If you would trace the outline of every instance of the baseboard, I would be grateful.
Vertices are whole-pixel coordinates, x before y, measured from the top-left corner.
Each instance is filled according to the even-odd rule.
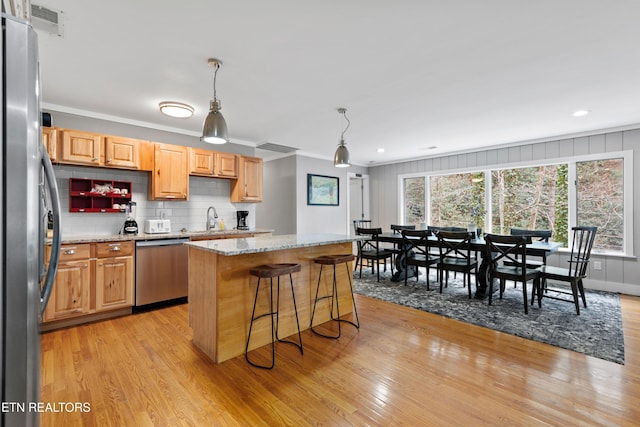
[[[584,279],[584,286],[589,289],[606,291],[611,292],[615,292],[628,295],[636,296],[640,296],[640,285],[614,282],[610,282],[588,279]]]

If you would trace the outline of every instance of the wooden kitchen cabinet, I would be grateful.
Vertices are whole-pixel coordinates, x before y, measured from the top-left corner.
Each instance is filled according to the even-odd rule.
[[[86,315],[90,310],[91,265],[90,260],[90,244],[81,244],[79,245],[62,245],[60,255],[60,259],[51,296],[43,317],[44,322]],[[47,247],[46,260],[50,254],[50,247]]]
[[[154,200],[160,199],[175,200],[187,200],[188,196],[189,184],[188,180],[189,172],[189,163],[188,148],[184,146],[178,146],[169,144],[155,143],[154,152],[154,168],[152,172],[149,199]]]
[[[59,136],[61,140],[60,147],[60,152],[57,158],[59,163],[64,163],[97,166],[101,166],[104,164],[101,156],[102,136],[96,133],[65,129],[59,129]]]
[[[58,133],[56,128],[48,127],[42,127],[42,141],[45,147],[51,161],[53,162],[57,160],[57,139]]]
[[[238,156],[234,154],[228,153],[217,152],[215,158],[215,170],[214,172],[216,176],[230,178],[238,178]]]
[[[238,179],[231,181],[231,202],[262,202],[262,176],[263,162],[261,158],[240,156],[239,161],[239,170]]]
[[[228,178],[236,178],[238,175],[238,166],[237,155],[230,153],[217,152],[213,151],[195,148],[190,148],[190,174],[195,175],[211,177]]]
[[[105,166],[110,167],[134,169],[140,169],[139,146],[144,142],[135,139],[112,136],[107,136],[104,138],[105,142]]]
[[[195,148],[189,148],[190,160],[190,174],[194,175],[205,176],[213,176],[214,172],[215,158],[215,152],[213,151]]]
[[[96,244],[96,267],[95,271],[96,311],[103,311],[132,306],[134,297],[134,259],[133,254],[134,248],[132,240],[125,242],[108,242]]]

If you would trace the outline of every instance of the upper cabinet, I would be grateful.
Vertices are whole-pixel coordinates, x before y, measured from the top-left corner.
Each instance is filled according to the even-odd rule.
[[[215,158],[215,152],[196,148],[189,148],[190,158],[190,174],[194,175],[207,176],[213,176],[214,172]]]
[[[239,174],[238,179],[231,181],[231,202],[262,202],[262,169],[263,163],[261,158],[240,156],[239,161]]]
[[[99,166],[103,165],[101,158],[101,152],[102,136],[99,134],[88,132],[65,129],[59,129],[61,141],[60,146],[61,150],[57,159],[59,163],[67,163],[85,165]]]
[[[143,141],[127,138],[111,136],[105,136],[105,166],[136,169],[140,169],[139,148]]]
[[[195,175],[212,177],[235,178],[238,176],[238,156],[230,153],[224,153],[195,148],[190,148],[190,174]]]
[[[234,154],[217,152],[215,156],[215,175],[220,177],[237,178],[238,176],[238,156]]]
[[[189,173],[189,163],[188,148],[183,146],[178,146],[169,144],[155,143],[154,148],[154,168],[152,172],[149,198],[152,200],[162,199],[179,200],[187,200],[189,187],[188,179]]]
[[[58,133],[56,128],[48,127],[42,127],[42,141],[48,154],[51,161],[57,161],[57,137]]]

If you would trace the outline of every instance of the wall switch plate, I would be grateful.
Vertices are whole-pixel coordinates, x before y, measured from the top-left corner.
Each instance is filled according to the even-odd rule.
[[[165,219],[171,216],[172,210],[170,209],[157,209],[157,216],[161,219]]]
[[[593,266],[594,270],[602,270],[602,262],[598,261],[594,261]]]

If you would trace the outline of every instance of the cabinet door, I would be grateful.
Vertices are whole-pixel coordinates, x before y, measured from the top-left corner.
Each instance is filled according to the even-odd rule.
[[[133,264],[133,256],[122,257],[98,259],[96,263],[96,311],[100,311],[132,306],[133,304],[134,275]]]
[[[89,312],[89,302],[90,276],[89,260],[83,260],[60,263],[58,267],[54,284],[53,291],[44,315],[44,321],[48,321],[71,317],[80,316]]]
[[[215,154],[213,151],[205,150],[194,148],[190,148],[190,174],[197,175],[208,176],[212,176],[214,173],[214,164]]]
[[[231,202],[262,202],[262,159],[258,158],[241,156],[239,161],[240,165],[239,176],[237,180],[232,183],[232,187]]]
[[[137,169],[140,169],[139,152],[139,141],[134,139],[109,136],[105,138],[105,166],[111,167]]]
[[[61,152],[58,160],[62,163],[66,163],[86,165],[102,165],[101,156],[101,135],[88,132],[77,131],[65,129],[61,131]]]
[[[45,147],[52,162],[57,160],[57,129],[49,127],[42,127],[42,140]]]
[[[236,178],[238,175],[238,164],[237,155],[228,153],[216,153],[215,175],[223,177]]]
[[[151,196],[151,200],[160,199],[169,199],[184,200],[188,199],[188,164],[187,147],[156,143],[154,150],[154,169],[152,177]]]

